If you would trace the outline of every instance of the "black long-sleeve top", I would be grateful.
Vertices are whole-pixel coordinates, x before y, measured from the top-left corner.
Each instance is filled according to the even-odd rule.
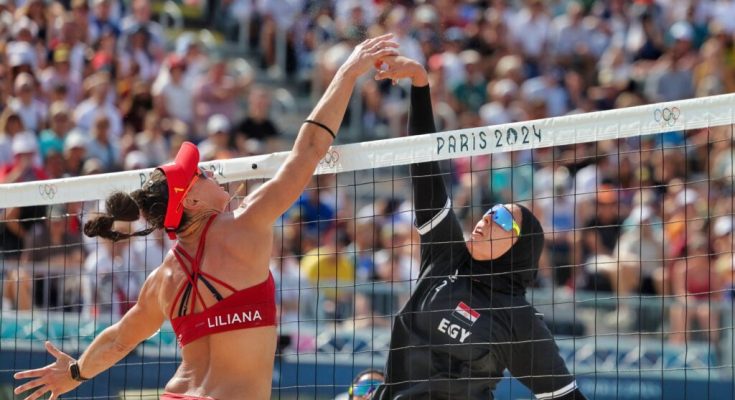
[[[421,272],[412,296],[395,320],[386,370],[386,383],[377,389],[373,399],[443,399],[447,398],[482,399],[492,398],[492,391],[504,369],[510,367],[503,347],[492,347],[491,343],[533,339],[533,332],[516,332],[517,327],[510,312],[488,312],[497,309],[530,308],[524,297],[526,287],[535,277],[536,265],[543,243],[543,236],[538,220],[524,207],[521,232],[541,232],[517,243],[509,252],[493,261],[477,261],[472,258],[465,243],[460,224],[453,210],[438,162],[425,162],[411,165],[416,225],[421,236]],[[409,134],[414,135],[435,132],[429,87],[412,87],[409,117]]]
[[[532,284],[537,274],[537,261],[543,245],[543,232],[537,219],[526,209],[522,207],[524,217],[521,223],[526,226],[521,232],[538,234],[524,236],[534,242],[524,241],[504,255],[492,261],[480,261],[472,259],[466,246],[460,223],[452,208],[451,200],[443,178],[448,172],[442,172],[438,162],[425,162],[410,165],[416,222],[421,238],[421,276],[435,276],[444,277],[455,272],[459,264],[464,264],[462,274],[471,274],[474,280],[481,282],[496,292],[514,295],[524,295],[526,287]],[[429,86],[412,88],[409,115],[409,135],[416,135],[436,132],[435,128]]]

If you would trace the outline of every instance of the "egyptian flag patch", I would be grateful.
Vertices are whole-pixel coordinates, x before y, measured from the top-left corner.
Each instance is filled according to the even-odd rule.
[[[452,315],[457,318],[461,321],[471,326],[475,323],[480,316],[480,314],[476,311],[463,302],[460,302],[456,307]]]

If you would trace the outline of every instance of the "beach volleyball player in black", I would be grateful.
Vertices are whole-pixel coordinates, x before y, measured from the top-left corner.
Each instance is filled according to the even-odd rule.
[[[526,288],[534,281],[543,244],[543,231],[536,217],[522,205],[497,205],[488,211],[476,225],[468,241],[464,239],[460,223],[455,215],[437,161],[411,165],[416,224],[421,237],[421,255],[420,276],[411,297],[394,321],[384,383],[377,390],[371,399],[493,399],[493,391],[506,369],[532,391],[538,399],[584,399],[573,377],[567,369],[550,332],[535,310],[525,298]],[[435,132],[427,74],[421,65],[402,56],[383,60],[383,69],[375,79],[412,79],[408,134],[416,135]]]

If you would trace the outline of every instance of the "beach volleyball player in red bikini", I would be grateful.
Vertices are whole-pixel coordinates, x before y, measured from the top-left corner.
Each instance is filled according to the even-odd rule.
[[[224,212],[230,197],[211,176],[197,166],[199,155],[196,147],[188,142],[182,146],[174,162],[156,169],[142,188],[131,193],[114,193],[106,201],[106,214],[85,224],[85,234],[116,240],[148,234],[156,229],[163,229],[177,242],[160,266],[149,275],[142,288],[137,304],[116,323],[103,331],[76,361],[47,341],[46,348],[56,358],[55,362],[42,368],[15,373],[15,379],[31,379],[15,389],[16,394],[32,390],[27,399],[34,400],[49,392],[53,400],[109,368],[124,357],[141,342],[157,332],[166,319],[170,320],[181,346],[182,363],[167,385],[161,399],[268,399],[271,395],[272,372],[276,345],[276,310],[273,279],[268,269],[273,239],[272,225],[294,202],[303,190],[334,139],[334,133],[340,125],[357,78],[372,69],[379,59],[398,54],[390,34],[366,40],[358,45],[334,78],[321,99],[302,127],[289,157],[274,177],[244,199],[242,205],[233,212]],[[150,229],[131,233],[121,228],[121,221],[135,221],[142,213]]]

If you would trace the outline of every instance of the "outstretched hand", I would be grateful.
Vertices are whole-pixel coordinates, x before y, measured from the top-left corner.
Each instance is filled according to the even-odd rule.
[[[392,41],[393,35],[391,33],[368,39],[357,45],[342,67],[345,74],[355,78],[365,73],[376,65],[379,60],[398,55],[397,47],[399,47],[398,43]]]
[[[428,84],[428,77],[426,71],[422,65],[416,61],[403,56],[393,56],[380,59],[385,66],[375,76],[375,80],[387,79],[391,79],[394,84],[399,80],[405,78],[409,78],[414,86],[424,86]]]
[[[36,388],[34,392],[24,399],[26,400],[34,400],[39,398],[48,392],[52,393],[49,400],[57,400],[61,394],[68,392],[76,388],[81,383],[72,379],[69,370],[69,366],[75,361],[72,357],[61,351],[48,341],[45,344],[47,351],[56,358],[55,362],[42,368],[19,372],[14,375],[14,379],[19,379],[36,378],[14,389],[16,395],[32,389]]]

